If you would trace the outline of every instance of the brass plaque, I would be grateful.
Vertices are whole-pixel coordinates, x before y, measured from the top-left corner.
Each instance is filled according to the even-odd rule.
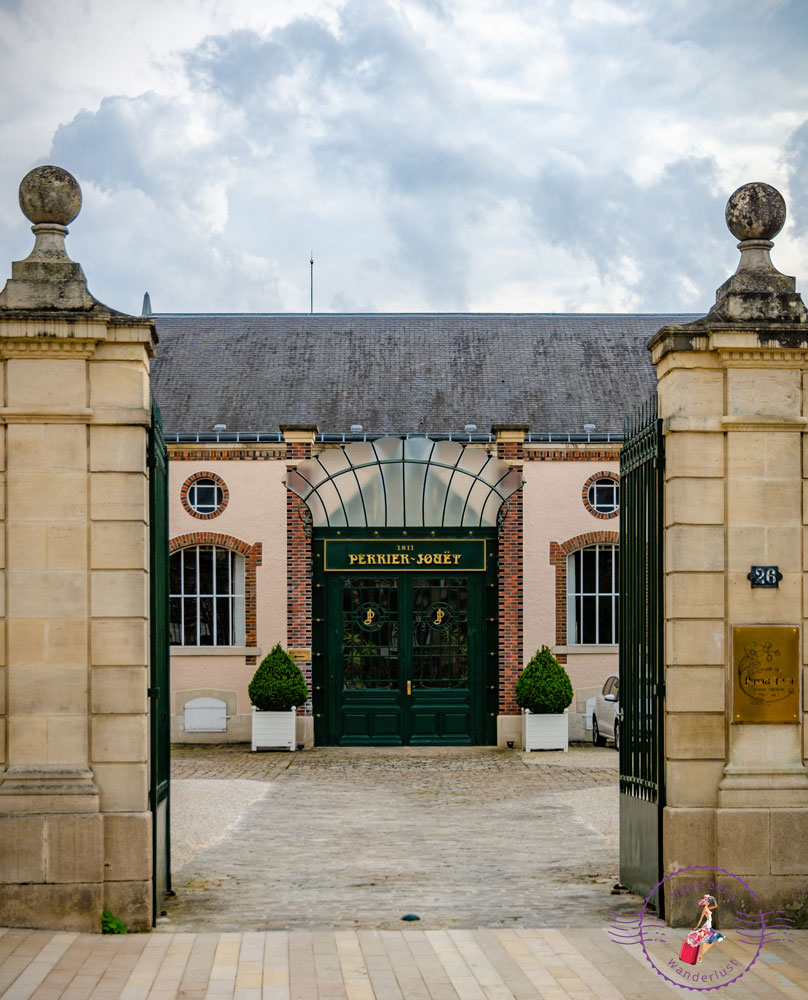
[[[308,648],[289,648],[287,652],[291,659],[295,662],[306,662],[311,660],[311,650]]]
[[[733,626],[733,723],[799,723],[800,683],[799,628],[792,626]]]

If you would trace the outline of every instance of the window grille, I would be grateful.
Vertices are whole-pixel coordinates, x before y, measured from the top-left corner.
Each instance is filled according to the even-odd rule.
[[[597,512],[603,514],[615,513],[619,508],[619,482],[609,478],[602,478],[597,480],[589,486],[588,497],[590,506]]]
[[[223,491],[221,486],[215,481],[211,479],[199,479],[192,483],[188,490],[188,504],[197,514],[210,514],[216,512],[222,506],[223,498]]]
[[[173,645],[194,646],[228,646],[244,644],[244,560],[239,554],[220,546],[200,545],[181,549],[170,556],[170,640]]]
[[[615,644],[618,640],[617,618],[619,591],[619,551],[617,545],[599,544],[574,551],[568,556],[567,591],[567,641],[569,645],[594,644]]]

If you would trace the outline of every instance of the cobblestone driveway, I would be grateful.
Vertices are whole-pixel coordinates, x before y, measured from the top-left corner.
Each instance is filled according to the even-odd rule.
[[[603,926],[611,909],[625,913],[638,908],[638,897],[609,894],[619,875],[616,845],[590,828],[565,800],[567,790],[593,789],[593,809],[617,782],[617,756],[613,750],[584,746],[564,752],[525,754],[491,748],[318,749],[294,754],[252,753],[245,746],[175,747],[172,769],[173,778],[245,778],[267,782],[267,793],[252,804],[224,839],[197,854],[173,876],[177,897],[166,902],[167,930],[310,928],[401,928],[403,914],[418,914],[421,927]]]

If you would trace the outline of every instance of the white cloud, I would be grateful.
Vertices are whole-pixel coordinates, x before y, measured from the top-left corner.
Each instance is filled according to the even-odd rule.
[[[802,3],[719,0],[706,9],[698,1],[568,0],[315,0],[283,3],[145,0],[130,12],[93,0],[79,13],[43,0],[0,6],[0,52],[8,85],[0,97],[0,254],[23,257],[30,243],[15,205],[15,185],[35,161],[56,161],[75,172],[84,187],[85,207],[68,242],[99,298],[132,310],[148,286],[156,311],[307,310],[309,253],[314,248],[316,306],[323,309],[434,310],[707,310],[716,288],[735,266],[734,242],[723,226],[723,204],[730,191],[748,179],[769,180],[791,197],[790,222],[774,253],[781,270],[805,265],[808,231],[804,137],[808,74],[800,42],[807,11]]]

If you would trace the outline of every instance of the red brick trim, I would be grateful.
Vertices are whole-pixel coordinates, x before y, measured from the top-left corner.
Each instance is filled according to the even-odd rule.
[[[556,575],[555,602],[555,641],[557,645],[567,646],[567,557],[575,550],[597,544],[610,544],[619,545],[619,532],[602,530],[581,534],[560,543],[555,541],[550,541],[549,562],[555,567]]]
[[[620,475],[611,471],[601,471],[592,475],[587,479],[582,488],[582,500],[586,508],[593,517],[603,520],[618,517],[620,510],[619,505],[613,512],[598,512],[591,504],[589,498],[589,490],[591,486],[601,479],[607,479],[616,482],[618,485],[620,481]]]
[[[272,461],[284,458],[286,454],[285,448],[273,449],[219,448],[214,449],[202,448],[187,448],[168,444],[168,455],[170,461],[226,461],[236,460],[257,461],[267,460]]]
[[[180,492],[181,502],[185,510],[190,516],[202,520],[209,520],[218,516],[225,510],[229,502],[229,489],[223,479],[214,473],[206,471],[197,471],[187,478],[182,485]],[[204,479],[211,480],[222,489],[222,502],[215,511],[207,513],[198,513],[191,505],[188,499],[190,487],[196,482]]]
[[[290,649],[311,649],[312,641],[312,563],[311,532],[307,528],[305,517],[308,510],[297,495],[287,489],[286,508],[287,555],[287,644]],[[312,455],[312,443],[307,442],[290,442],[287,446],[286,457],[292,461],[286,468],[292,471],[298,462],[310,459]],[[311,693],[312,689],[312,665],[310,660],[297,661]]]
[[[212,531],[183,534],[169,540],[169,554],[184,548],[199,545],[214,545],[224,547],[241,554],[245,561],[245,644],[249,647],[257,647],[257,626],[256,585],[257,567],[262,564],[262,542],[257,542],[252,545],[232,536]],[[247,664],[256,664],[256,656],[248,655],[245,659]]]
[[[507,501],[507,513],[501,532],[499,542],[498,605],[498,660],[499,670],[498,683],[498,708],[500,714],[519,714],[515,699],[515,686],[523,664],[523,491],[519,488]],[[519,466],[523,458],[523,442],[499,441],[497,445],[497,457]]]
[[[594,462],[619,461],[620,451],[615,449],[603,450],[590,450],[541,448],[539,449],[525,449],[524,456],[524,461],[577,461]]]

